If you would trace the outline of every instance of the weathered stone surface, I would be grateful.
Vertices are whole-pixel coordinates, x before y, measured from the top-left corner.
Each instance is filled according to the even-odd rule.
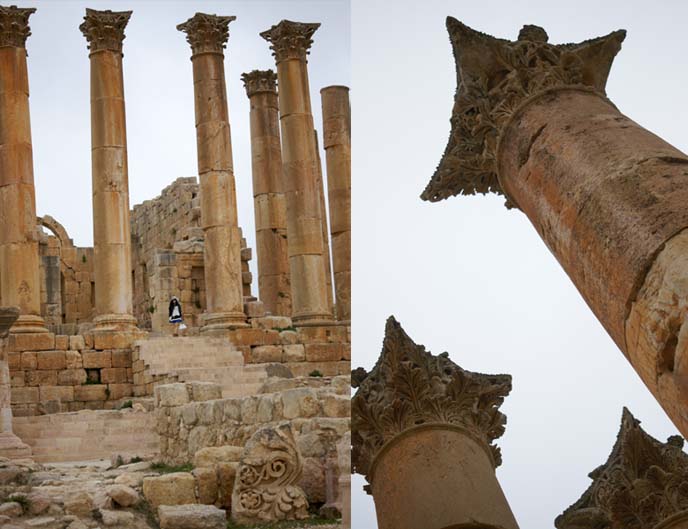
[[[92,496],[88,492],[80,491],[65,498],[64,507],[66,513],[82,517],[89,515],[94,508],[94,504]]]
[[[232,503],[232,494],[233,494],[238,466],[238,462],[218,462],[215,467],[217,472],[218,494],[218,505],[223,508],[230,510]]]
[[[187,390],[190,392],[191,400],[200,402],[201,401],[207,401],[222,398],[222,387],[218,384],[207,382],[197,382],[193,381],[188,383],[187,384]]]
[[[130,507],[136,505],[140,499],[138,492],[129,486],[120,484],[118,485],[113,485],[109,487],[107,492],[108,494],[116,504],[122,507]]]
[[[18,503],[12,501],[0,504],[0,515],[7,516],[11,518],[18,517],[23,514],[23,510],[22,506]]]
[[[217,473],[214,467],[203,467],[199,468],[196,468],[191,472],[196,480],[196,493],[199,503],[209,505],[213,505],[217,501],[218,493]]]
[[[143,493],[146,499],[154,509],[162,505],[176,505],[193,504],[197,503],[195,492],[195,480],[192,474],[183,472],[179,472],[155,477],[145,477],[143,483]]]
[[[276,428],[264,428],[256,432],[246,444],[240,463],[232,497],[232,519],[240,523],[251,523],[280,520],[304,519],[308,517],[307,511],[308,502],[303,491],[295,484],[301,476],[302,465],[290,425],[284,424]]]
[[[182,506],[163,506],[159,507],[158,511],[161,529],[226,529],[227,524],[225,511],[209,505],[184,505]]]
[[[185,384],[181,383],[174,383],[176,384],[171,384],[156,386],[155,391],[155,395],[156,405],[163,406],[178,406],[189,402],[189,395]]]
[[[226,446],[204,448],[196,452],[194,459],[194,466],[198,468],[201,467],[213,467],[222,462],[238,462],[240,459],[243,452],[243,447],[226,445]]]
[[[134,514],[126,511],[118,511],[106,509],[100,509],[103,524],[107,527],[130,527],[132,522],[134,521]]]

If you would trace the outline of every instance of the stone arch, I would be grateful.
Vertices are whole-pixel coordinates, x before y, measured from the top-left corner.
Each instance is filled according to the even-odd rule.
[[[69,237],[65,227],[50,215],[46,215],[42,217],[37,217],[37,224],[46,228],[52,232],[58,239],[62,247],[74,247],[73,240]]]

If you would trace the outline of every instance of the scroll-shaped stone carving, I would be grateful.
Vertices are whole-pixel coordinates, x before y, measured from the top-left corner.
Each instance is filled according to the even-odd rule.
[[[248,97],[260,92],[276,93],[277,75],[273,70],[251,70],[253,71],[241,75]]]
[[[455,57],[457,73],[457,87],[451,122],[452,128],[449,141],[442,159],[429,184],[421,195],[422,199],[435,202],[459,194],[469,195],[492,192],[504,194],[498,179],[496,158],[501,130],[517,109],[530,99],[549,90],[574,87],[597,92],[604,96],[607,78],[614,58],[620,49],[626,33],[622,30],[576,44],[549,45],[545,29],[531,25],[524,26],[515,42],[496,38],[474,30],[451,17],[447,17],[447,26]],[[513,206],[507,199],[507,207]]]
[[[302,470],[302,464],[290,426],[286,424],[282,424],[277,427],[267,427],[257,431],[246,444],[239,466],[232,496],[232,518],[240,523],[252,523],[270,521],[304,519],[308,517],[308,502],[302,489],[295,484],[299,480]]]
[[[640,427],[640,422],[624,407],[620,432],[607,462],[589,474],[593,482],[580,499],[555,520],[556,529],[648,529],[663,527],[686,527],[680,524],[674,526],[670,521],[688,522],[688,455],[682,451],[684,440],[679,436],[670,436],[666,443],[661,443],[649,435]]]
[[[289,59],[298,59],[306,61],[309,50],[313,42],[312,37],[316,30],[320,27],[320,23],[305,23],[282,20],[279,24],[272,26],[270,29],[260,33],[260,36],[269,42],[277,63]]]
[[[87,8],[83,23],[79,27],[89,43],[88,47],[91,53],[101,50],[109,50],[118,52],[122,52],[123,41],[125,37],[124,31],[133,11],[114,12],[110,10],[99,11]]]
[[[183,23],[178,25],[177,29],[186,33],[187,42],[191,45],[193,54],[208,53],[223,53],[223,50],[226,46],[229,36],[229,23],[237,19],[235,16],[222,16],[200,13],[196,13],[194,16]]]
[[[30,15],[36,12],[36,8],[20,8],[16,6],[0,6],[0,47],[13,47],[24,48],[28,37],[31,33],[29,25],[29,19]]]
[[[387,320],[382,352],[373,370],[365,376],[358,370],[355,385],[359,388],[352,400],[352,471],[365,475],[370,483],[370,470],[376,456],[387,442],[406,431],[421,425],[443,424],[460,428],[485,446],[495,467],[501,464],[500,449],[492,442],[504,433],[506,418],[498,409],[511,389],[511,375],[485,375],[464,370],[452,362],[445,353],[435,357],[422,346],[414,343],[393,316]]]

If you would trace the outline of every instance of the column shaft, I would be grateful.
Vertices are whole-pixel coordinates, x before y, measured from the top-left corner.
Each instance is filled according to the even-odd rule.
[[[0,265],[2,272],[0,279],[0,297],[4,305],[20,307],[20,314],[12,328],[12,332],[46,332],[45,324],[40,315],[40,281],[35,199],[29,105],[29,94],[26,52],[24,42],[28,33],[28,17],[35,9],[2,8],[0,13],[6,33],[2,38],[13,42],[4,42],[0,50],[0,226]]]
[[[351,121],[348,86],[329,86],[321,90],[322,103],[324,146],[326,155],[329,213],[337,317],[341,320],[351,320]]]
[[[291,293],[287,244],[287,218],[286,201],[283,190],[281,147],[279,124],[278,98],[275,83],[276,76],[271,70],[251,72],[243,76],[250,102],[250,116],[253,186],[260,299],[268,311],[276,315],[291,316]],[[261,81],[268,86],[258,86]]]
[[[326,291],[329,311],[334,314],[334,304],[332,282],[332,269],[331,262],[330,241],[327,217],[327,207],[325,199],[325,190],[322,167],[317,130],[314,130],[313,133],[315,146],[318,190],[322,223],[323,251],[323,259],[325,267]]]

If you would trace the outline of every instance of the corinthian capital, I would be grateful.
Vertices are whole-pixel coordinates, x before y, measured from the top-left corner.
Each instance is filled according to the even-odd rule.
[[[289,59],[297,59],[306,61],[309,50],[313,42],[312,37],[316,30],[320,27],[320,23],[305,23],[283,20],[259,35],[269,42],[277,63]]]
[[[194,55],[202,53],[223,53],[223,50],[226,46],[229,36],[229,23],[235,20],[236,16],[220,16],[201,13],[197,13],[185,22],[177,26],[177,29],[186,33],[188,41],[192,48],[192,52]]]
[[[248,98],[257,93],[266,92],[276,93],[276,86],[277,76],[273,70],[254,70],[250,72],[242,74],[241,78],[244,84]]]
[[[352,400],[352,421],[353,469],[371,481],[370,473],[375,459],[385,444],[409,430],[420,427],[441,425],[460,429],[484,446],[496,468],[501,462],[500,449],[492,442],[504,433],[506,418],[498,409],[511,389],[511,375],[485,375],[464,370],[452,362],[445,353],[435,357],[421,345],[416,345],[392,316],[387,321],[382,352],[373,370],[367,374],[357,369],[354,385],[359,388]]]
[[[688,455],[682,451],[683,439],[678,436],[669,437],[666,443],[662,443],[650,436],[640,426],[640,422],[624,407],[620,430],[616,442],[606,463],[594,470],[589,475],[593,482],[580,499],[555,520],[556,529],[589,529],[610,528],[637,529],[685,527],[688,520]]]
[[[447,17],[447,26],[455,57],[457,73],[457,87],[451,122],[452,129],[449,141],[442,159],[430,182],[420,197],[425,200],[437,201],[459,194],[469,195],[492,192],[504,194],[499,182],[497,172],[496,153],[502,129],[517,110],[531,99],[547,91],[562,88],[584,89],[604,95],[607,78],[614,58],[618,52],[625,37],[625,31],[621,30],[602,37],[575,44],[550,45],[546,31],[538,26],[524,26],[516,41],[503,40],[473,30],[452,17]]]
[[[29,25],[29,18],[36,10],[36,8],[19,8],[16,6],[0,6],[0,47],[13,47],[24,48],[26,40],[31,33]]]
[[[83,23],[79,27],[89,43],[88,47],[91,52],[103,50],[109,50],[121,53],[125,36],[124,31],[127,24],[133,12],[131,11],[114,12],[110,10],[99,11],[87,8]]]

